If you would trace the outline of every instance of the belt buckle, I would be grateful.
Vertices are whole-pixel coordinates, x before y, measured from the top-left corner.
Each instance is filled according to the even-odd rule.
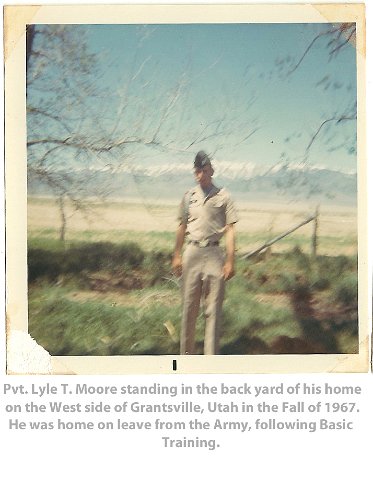
[[[205,240],[207,239],[200,241],[199,244],[200,247],[207,247],[209,244],[209,240]]]

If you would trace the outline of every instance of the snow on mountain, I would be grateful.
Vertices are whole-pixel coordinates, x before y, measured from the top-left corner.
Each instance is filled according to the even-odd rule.
[[[244,200],[275,201],[279,199],[320,199],[320,201],[347,204],[356,204],[357,190],[357,173],[345,173],[324,168],[278,165],[271,168],[258,166],[254,164],[244,163],[214,162],[215,173],[214,180],[217,186],[225,186],[231,191],[235,198]],[[106,168],[94,171],[90,170],[87,176],[87,170],[74,171],[75,180],[86,180],[86,193],[92,197],[101,185],[108,185],[110,197],[122,197],[139,196],[160,199],[179,199],[184,192],[194,185],[193,170],[191,166],[183,164],[173,165],[156,165],[144,167],[137,165],[124,165],[116,169]],[[30,195],[41,195],[54,194],[38,180],[30,178],[28,186]]]

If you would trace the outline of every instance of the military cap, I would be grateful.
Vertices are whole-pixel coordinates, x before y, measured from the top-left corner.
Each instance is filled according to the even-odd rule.
[[[194,162],[194,168],[201,169],[207,165],[211,165],[211,160],[209,156],[203,151],[199,151],[196,156]]]

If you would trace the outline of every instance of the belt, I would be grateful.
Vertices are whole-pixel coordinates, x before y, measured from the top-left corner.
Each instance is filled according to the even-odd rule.
[[[207,240],[197,241],[189,240],[189,244],[191,244],[195,245],[199,247],[217,246],[219,245],[219,241],[211,241]]]

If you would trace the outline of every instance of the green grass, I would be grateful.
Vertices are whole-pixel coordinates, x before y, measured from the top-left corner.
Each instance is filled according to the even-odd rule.
[[[346,248],[357,250],[357,237],[350,235],[338,238],[324,235],[319,235],[318,240],[319,249],[325,252],[329,252],[333,255]],[[268,232],[257,233],[253,234],[245,233],[240,232],[237,236],[237,246],[239,255],[247,253],[262,245],[269,240],[273,239],[277,234],[268,235]],[[297,247],[305,252],[310,253],[311,251],[311,236],[295,232],[287,237],[286,237],[272,247],[275,250],[287,251]]]
[[[69,246],[81,243],[98,242],[108,242],[120,244],[136,241],[136,244],[144,251],[149,252],[156,250],[172,250],[175,240],[175,233],[171,232],[153,232],[155,231],[142,232],[110,230],[102,231],[91,230],[79,231],[72,231],[68,233],[68,237],[65,243],[58,240],[59,233],[57,229],[38,230],[33,230],[29,237],[28,242],[29,246],[36,248],[45,248],[49,250],[69,248]]]
[[[254,293],[258,290],[253,290],[243,281],[241,276],[237,276],[227,285],[226,300],[224,306],[223,336],[224,340],[222,347],[235,342],[237,338],[246,337],[247,341],[251,338],[254,337],[265,343],[269,342],[274,337],[280,335],[286,335],[293,337],[300,334],[299,328],[295,320],[291,309],[276,306],[275,302],[272,306],[258,302]]]
[[[67,287],[63,288],[46,284],[30,290],[29,299],[29,328],[31,335],[53,355],[138,355],[150,353],[155,354],[168,352],[177,354],[178,348],[176,340],[171,337],[165,325],[166,321],[174,321],[180,309],[177,302],[171,307],[155,303],[151,305],[138,307],[123,307],[104,302],[91,301],[83,302],[69,300],[65,297],[71,290]]]
[[[29,297],[29,328],[31,335],[53,355],[134,355],[157,354],[178,354],[181,314],[180,295],[178,289],[164,286],[155,288],[145,288],[137,293],[137,306],[122,306],[114,305],[109,298],[105,301],[73,301],[67,296],[74,291],[74,285],[56,286],[46,282],[30,289]],[[288,322],[292,312],[276,309],[269,309],[257,303],[251,294],[246,293],[238,280],[228,290],[224,313],[223,333],[221,347],[227,353],[235,353],[230,347],[237,337],[254,335],[265,343],[272,334],[297,334],[295,321]],[[202,314],[197,321],[196,340],[198,354],[203,352],[204,324]],[[169,298],[167,304],[157,301],[157,296],[162,300],[162,293],[167,294]]]
[[[135,239],[139,247],[147,252],[154,250],[172,250],[175,242],[175,233],[171,232],[147,231],[148,232],[134,231],[112,230],[86,230],[82,231],[70,230],[67,235],[67,239],[65,243],[68,246],[77,242],[103,242],[122,243],[131,242]],[[41,246],[49,249],[48,245],[53,245],[53,248],[64,248],[64,244],[58,240],[59,236],[58,229],[47,228],[49,229],[34,229],[29,234],[29,245],[36,247]],[[333,255],[346,248],[357,249],[357,241],[356,236],[349,236],[337,238],[328,236],[319,236],[318,242],[320,250],[324,252],[329,252]],[[269,240],[268,233],[266,232],[252,234],[241,232],[237,235],[236,247],[238,256],[248,253]],[[310,253],[311,249],[311,241],[309,236],[300,234],[296,232],[285,238],[273,247],[274,251],[281,249],[281,251],[287,251],[297,247],[305,252]]]
[[[131,242],[101,241],[87,242],[87,237],[64,244],[52,238],[46,237],[31,238],[29,242],[29,333],[53,355],[121,355],[178,354],[181,316],[180,291],[171,274],[169,249],[149,248],[150,233],[131,237]],[[222,329],[221,354],[273,354],[273,348],[303,348],[308,353],[334,353],[327,350],[332,347],[342,353],[354,352],[357,348],[357,257],[340,256],[319,256],[314,259],[297,246],[281,254],[260,255],[248,260],[237,260],[237,275],[227,284]],[[200,314],[196,333],[197,353],[203,353],[204,321]],[[162,233],[157,237],[164,242],[168,238],[168,234]],[[141,248],[142,240],[147,247]]]
[[[332,290],[335,301],[345,306],[357,305],[358,299],[358,288],[357,279],[356,275],[352,274],[344,275],[336,281],[334,286]]]

